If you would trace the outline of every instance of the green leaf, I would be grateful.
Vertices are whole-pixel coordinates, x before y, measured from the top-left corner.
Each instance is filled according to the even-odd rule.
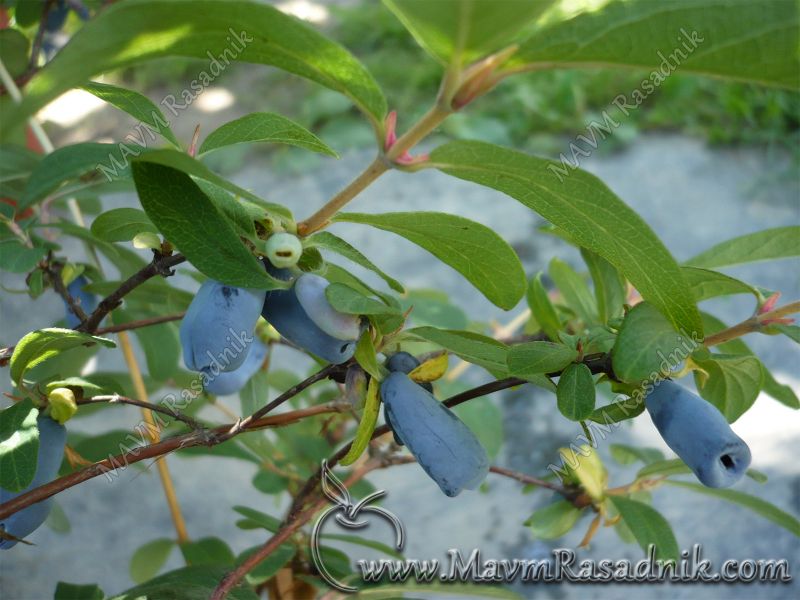
[[[332,307],[338,311],[346,314],[359,315],[382,315],[386,314],[397,315],[401,314],[398,308],[390,306],[364,295],[346,284],[338,283],[330,283],[325,290],[325,294]]]
[[[347,466],[354,463],[361,455],[367,447],[374,431],[377,421],[380,406],[379,383],[377,379],[373,377],[369,381],[365,403],[355,437],[348,452],[339,462],[341,466]]]
[[[695,382],[700,395],[719,409],[730,423],[734,422],[752,406],[759,394],[763,380],[763,373],[761,363],[758,358],[751,356],[712,354],[708,360],[695,360],[695,362],[705,373],[694,371]]]
[[[777,259],[796,256],[800,255],[800,226],[788,226],[765,230],[741,236],[722,242],[686,261],[687,265],[709,269],[752,262]]]
[[[281,475],[267,470],[262,470],[255,475],[252,481],[252,485],[259,491],[266,494],[277,494],[286,490],[288,485],[289,480]]]
[[[483,335],[468,331],[449,330],[439,329],[432,327],[417,327],[407,331],[407,333],[431,342],[445,349],[466,361],[483,367],[492,373],[503,377],[507,372],[507,357],[508,347],[498,341]]]
[[[800,63],[797,52],[798,26],[798,9],[795,2],[769,0],[753,3],[748,0],[728,0],[722,5],[713,0],[671,0],[667,2],[628,2],[615,0],[587,10],[568,20],[552,19],[550,24],[540,28],[522,44],[510,62],[511,66],[536,70],[547,68],[619,67],[652,70],[657,73],[649,78],[656,87],[674,71],[700,74],[795,88],[800,84]]]
[[[323,231],[313,235],[305,240],[306,247],[315,247],[335,252],[355,263],[375,273],[385,281],[391,289],[399,293],[405,293],[405,289],[399,282],[382,271],[364,255],[358,250],[341,238],[327,231]]]
[[[116,157],[122,153],[122,148],[130,148],[129,152],[137,154],[142,151],[122,144],[85,142],[62,147],[44,157],[39,163],[29,178],[22,197],[17,205],[20,210],[43,199],[56,189],[64,182],[90,173],[95,176],[100,175],[99,166],[110,162],[112,156]],[[116,178],[128,177],[129,173],[127,161],[117,171]]]
[[[597,322],[597,309],[596,304],[587,284],[581,276],[565,262],[557,258],[552,258],[549,267],[549,275],[561,293],[568,308],[572,310],[581,320],[586,325]]]
[[[97,216],[90,227],[93,235],[102,240],[109,242],[123,242],[132,240],[138,233],[145,232],[157,233],[157,229],[142,210],[131,208],[119,208],[106,211]]]
[[[669,477],[673,475],[678,475],[689,474],[693,471],[680,459],[673,459],[657,460],[650,463],[643,467],[637,472],[636,479],[639,480],[648,478],[654,475]]]
[[[547,291],[542,283],[542,273],[538,273],[536,277],[531,280],[527,293],[527,301],[532,313],[540,326],[549,339],[555,341],[559,340],[559,332],[561,329],[561,323],[555,308],[549,298]]]
[[[5,28],[0,31],[0,59],[12,78],[16,78],[24,74],[28,66],[30,54],[30,43],[27,37],[23,33],[16,29],[10,28]]]
[[[179,361],[181,354],[178,326],[174,323],[164,323],[154,326],[138,328],[133,331],[144,352],[149,376],[157,381],[165,381],[171,378],[179,368]],[[149,316],[158,316],[153,313]],[[121,312],[117,311],[115,315]]]
[[[268,289],[280,287],[274,279],[268,276],[263,266],[241,241],[230,223],[188,175],[172,168],[151,163],[135,162],[133,168],[134,178],[141,203],[150,218],[164,236],[177,247],[200,272],[226,284],[241,287]]]
[[[30,248],[24,245],[18,240],[14,238],[0,240],[0,269],[13,273],[26,273],[34,269],[40,260],[44,257],[47,252],[47,248],[43,247],[36,247]]]
[[[654,307],[648,303],[644,302],[637,305],[626,315],[612,352],[612,367],[617,378],[626,382],[635,383],[650,378],[653,374],[665,376],[689,356],[690,352],[697,347],[697,343],[678,334],[668,320]],[[692,344],[688,352],[684,344]]]
[[[254,586],[261,585],[273,577],[282,568],[290,562],[295,555],[297,550],[296,546],[290,543],[283,543],[275,551],[268,556],[247,574],[246,580],[249,585]],[[260,545],[244,551],[237,559],[237,564],[241,564],[245,559],[259,549]]]
[[[531,529],[532,534],[538,539],[555,539],[561,537],[570,531],[581,517],[581,511],[571,503],[565,500],[559,500],[535,511],[524,524]]]
[[[603,257],[634,285],[644,298],[661,311],[675,327],[702,337],[702,324],[690,290],[677,263],[650,228],[638,215],[619,199],[595,176],[579,170],[560,176],[560,164],[482,142],[457,141],[440,146],[431,153],[430,164],[448,174],[501,191],[516,199],[568,233],[579,244]]]
[[[289,119],[278,114],[266,112],[256,112],[244,116],[221,126],[208,135],[201,145],[198,156],[230,145],[254,142],[267,142],[280,143],[299,147],[338,158],[338,154],[308,130]]]
[[[158,133],[179,149],[180,144],[169,126],[169,122],[158,107],[145,96],[138,92],[106,83],[91,82],[81,86],[82,89],[132,116],[140,122],[136,128],[142,146],[146,146],[148,142],[153,140],[154,133]],[[142,124],[147,127],[143,132]],[[135,136],[132,131],[128,136]]]
[[[358,341],[354,356],[359,365],[373,378],[381,381],[385,375],[381,367],[378,363],[375,349],[372,340],[371,333],[368,328],[362,334]]]
[[[227,567],[205,566],[186,567],[165,573],[155,578],[115,596],[109,600],[207,600],[228,571]],[[258,596],[247,586],[234,586],[227,596],[227,600],[258,600]]]
[[[283,206],[265,201],[248,191],[217,175],[202,163],[186,153],[171,149],[162,149],[143,152],[136,157],[135,161],[152,163],[172,168],[190,175],[194,180],[201,180],[228,192],[235,197],[244,199],[238,207],[234,200],[218,193],[213,195],[209,194],[207,186],[200,186],[217,205],[221,211],[235,220],[240,219],[243,213],[249,215],[255,220],[263,220],[267,219],[276,221],[291,220],[292,216],[290,211]]]
[[[426,0],[383,0],[387,6],[411,33],[415,39],[430,55],[446,65],[450,64],[461,65],[501,49],[512,42],[523,29],[546,10],[554,0],[541,0],[534,2],[520,2],[516,0],[437,0],[433,2]]]
[[[573,421],[580,421],[589,417],[595,409],[595,386],[591,371],[584,363],[573,363],[566,368],[560,377],[557,388],[557,406],[562,415]]]
[[[37,461],[39,446],[39,433],[37,425],[38,410],[29,398],[16,403],[0,412],[0,487],[9,492],[18,492],[26,488],[33,481],[37,468]]]
[[[622,465],[627,465],[639,461],[649,464],[656,461],[663,460],[663,453],[659,450],[655,448],[644,448],[620,444],[611,444],[609,447],[610,454],[615,461]]]
[[[11,144],[0,144],[0,183],[6,182],[19,179],[26,179],[36,167],[42,157],[38,154],[25,147]]]
[[[788,337],[796,343],[800,344],[800,326],[794,325],[777,324],[771,326],[777,331]]]
[[[510,245],[492,230],[476,222],[460,217],[443,213],[426,212],[373,214],[347,213],[339,214],[334,220],[365,224],[397,234],[420,246],[459,272],[494,304],[506,310],[512,309],[524,295],[526,286],[525,274],[519,259]]]
[[[69,377],[47,382],[44,391],[48,394],[54,389],[61,387],[69,387],[82,389],[84,396],[88,396],[116,393],[125,395],[121,387],[114,381],[110,378],[94,375],[84,377]]]
[[[49,328],[34,331],[25,335],[17,344],[10,361],[11,379],[19,386],[23,376],[26,371],[47,360],[75,347],[97,343],[110,348],[116,347],[115,343],[108,339],[79,332],[69,329]]]
[[[382,543],[353,535],[341,534],[323,534],[319,537],[323,539],[340,541],[372,549],[397,559],[403,559],[403,555],[392,547]]]
[[[593,500],[598,501],[603,500],[608,480],[608,473],[596,450],[587,444],[577,447],[573,444],[568,448],[561,448],[559,452],[564,466],[572,479],[579,484]]]
[[[684,266],[682,271],[690,287],[696,302],[725,295],[746,294],[753,294],[757,299],[761,296],[756,289],[748,284],[727,275],[711,270],[694,267]]]
[[[455,406],[453,410],[464,423],[471,429],[485,449],[490,459],[496,458],[503,445],[504,439],[503,414],[500,409],[488,396]],[[465,391],[465,387],[458,391]],[[448,390],[447,396],[451,395]]]
[[[795,536],[800,537],[800,521],[795,517],[763,499],[735,490],[710,488],[695,483],[671,480],[667,480],[666,483],[720,499],[743,506],[789,531]]]
[[[587,418],[592,421],[603,424],[611,423],[615,423],[634,418],[642,413],[645,409],[644,397],[640,394],[628,397],[598,408]]]
[[[231,58],[238,61],[270,65],[309,79],[345,95],[369,118],[376,132],[382,131],[382,123],[386,110],[386,101],[372,76],[349,52],[302,22],[268,5],[238,0],[221,3],[216,0],[198,0],[192,3],[173,0],[134,0],[115,4],[102,11],[75,34],[64,48],[27,83],[25,101],[17,108],[5,103],[0,109],[0,130],[10,129],[10,125],[20,123],[65,91],[88,80],[94,75],[165,56],[182,56],[202,59],[210,66],[199,73],[194,85],[207,85],[225,70]],[[164,104],[172,111],[184,105],[186,99],[178,98],[171,103]]]
[[[772,374],[762,363],[761,365],[763,376],[762,391],[787,406],[794,409],[800,409],[800,401],[792,388],[788,385],[782,384],[777,381]],[[756,356],[741,339],[735,339],[718,346],[718,349],[730,354]],[[712,334],[727,328],[726,324],[710,314],[702,312],[701,315],[703,319],[705,328]]]
[[[131,579],[136,583],[146,582],[154,577],[163,567],[176,544],[174,540],[166,538],[159,538],[143,545],[136,550],[132,556],[130,561],[129,572]]]
[[[233,510],[244,516],[246,518],[237,522],[237,526],[243,529],[249,529],[262,528],[272,533],[279,531],[281,524],[280,520],[270,515],[245,506],[234,506]]]
[[[609,496],[610,500],[615,507],[643,550],[647,552],[650,545],[656,545],[656,559],[675,561],[679,560],[680,552],[672,528],[663,516],[653,508],[642,502],[619,496]]]
[[[59,581],[57,584],[54,596],[54,600],[103,600],[105,595],[101,588],[95,584],[75,584]]]
[[[233,565],[235,558],[233,553],[225,541],[215,537],[208,537],[188,542],[179,545],[182,554],[188,566],[209,565],[221,565],[226,566]]]
[[[616,268],[599,255],[581,247],[581,254],[589,269],[593,283],[598,315],[601,323],[606,323],[612,319],[622,316],[623,312],[623,305],[626,299],[626,284]]]
[[[578,357],[577,351],[563,344],[543,341],[534,341],[511,346],[508,351],[507,362],[509,375],[525,379],[534,376],[561,371]]]

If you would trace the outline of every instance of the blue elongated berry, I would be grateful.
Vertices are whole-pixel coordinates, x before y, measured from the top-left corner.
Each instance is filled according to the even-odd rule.
[[[751,452],[745,442],[735,434],[720,411],[710,403],[671,380],[664,380],[647,395],[645,403],[652,420],[665,442],[687,465],[704,485],[715,488],[729,487],[738,481],[745,473],[751,462]]]
[[[190,305],[181,323],[180,330],[180,338],[186,367],[191,370],[209,373],[233,371],[243,364],[252,345],[254,330],[264,302],[265,290],[240,288],[229,286],[213,280],[207,280],[202,285]]]
[[[0,503],[4,503],[15,498],[20,495],[51,481],[55,478],[62,462],[66,440],[66,429],[60,424],[45,416],[40,416],[37,421],[39,432],[39,447],[36,473],[30,485],[22,491],[12,493],[0,487]],[[51,498],[31,505],[0,522],[0,526],[8,533],[20,539],[24,539],[37,529],[47,519],[52,503]],[[9,549],[18,543],[14,540],[0,539],[0,549]]]
[[[67,286],[67,291],[72,298],[77,302],[85,314],[91,314],[97,307],[97,299],[95,295],[82,289],[89,283],[83,275],[80,275]],[[66,312],[65,318],[68,328],[74,328],[80,325],[81,321],[73,312],[69,305],[64,301]]]
[[[409,353],[404,351],[400,351],[391,355],[385,363],[386,368],[391,372],[399,372],[408,374],[421,364],[417,358]],[[433,393],[433,385],[429,382],[417,383],[429,392]]]
[[[257,373],[263,364],[268,352],[268,347],[259,340],[255,340],[252,345],[243,364],[233,371],[225,372],[221,372],[215,376],[210,375],[208,379],[204,384],[205,391],[211,394],[218,395],[228,395],[233,394],[241,390],[251,377]]]
[[[294,285],[296,296],[303,309],[311,318],[319,328],[329,335],[338,339],[357,339],[360,335],[361,329],[360,320],[357,316],[343,313],[334,309],[326,298],[325,291],[329,284],[327,280],[320,276],[312,274],[303,274],[296,281]]]
[[[45,29],[47,32],[54,33],[61,30],[67,19],[70,8],[64,0],[59,0],[48,13],[45,24]]]
[[[456,496],[464,489],[476,489],[488,474],[489,462],[486,452],[472,431],[448,408],[442,404],[431,394],[415,383],[405,373],[393,372],[388,375],[381,384],[380,391],[386,419],[425,471],[448,497]]]
[[[330,313],[327,309],[313,315],[306,312],[296,293],[297,282],[310,275],[304,274],[296,279],[294,285],[288,289],[271,290],[267,294],[263,305],[262,316],[285,338],[297,346],[331,363],[338,364],[345,362],[353,356],[357,341],[357,337],[338,338],[326,332],[318,323],[329,318]],[[315,288],[308,286],[306,292],[314,288],[319,296],[313,303],[306,297],[306,306],[320,306],[327,301],[324,295],[324,288]],[[328,321],[325,328],[335,330],[333,322]],[[357,317],[347,315],[353,320],[358,321]]]

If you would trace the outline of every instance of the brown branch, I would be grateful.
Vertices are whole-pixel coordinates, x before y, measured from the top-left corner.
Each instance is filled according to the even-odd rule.
[[[199,446],[214,446],[225,441],[224,434],[230,430],[233,424],[227,424],[208,430],[196,431],[164,439],[159,442],[146,445],[97,462],[80,470],[61,477],[18,496],[0,505],[0,521],[30,505],[46,499],[60,492],[93,478],[115,471],[144,460],[157,458],[181,449]],[[323,414],[343,412],[350,409],[349,405],[327,404],[288,412],[259,419],[250,423],[244,431],[287,426],[306,418]]]
[[[155,251],[153,261],[123,282],[117,289],[99,303],[98,307],[77,330],[92,333],[96,331],[100,323],[107,314],[119,306],[123,297],[154,276],[159,275],[166,277],[175,273],[171,268],[185,261],[185,256],[178,254],[164,255]]]
[[[43,264],[42,268],[47,275],[57,294],[62,298],[69,308],[82,324],[88,318],[77,300],[72,296],[64,285],[61,273],[63,265],[52,260],[52,253],[50,253],[46,262]]]
[[[54,5],[57,0],[46,0],[43,5],[38,29],[32,45],[28,66],[26,73],[32,73],[37,69],[39,56],[40,54],[47,22],[47,18]]]
[[[201,423],[182,413],[165,406],[114,394],[115,395],[104,395],[94,396],[90,398],[84,398],[76,401],[78,405],[101,404],[126,404],[147,409],[151,411],[166,415],[184,423],[194,430],[199,431],[205,429]]]
[[[220,582],[210,597],[210,600],[222,600],[227,597],[228,593],[242,581],[246,575],[273,552],[295,532],[313,518],[316,513],[327,503],[327,499],[322,497],[315,504],[301,514],[297,515],[291,522],[286,524],[262,546],[233,571],[229,572]],[[345,487],[350,487],[373,470],[383,467],[384,463],[378,460],[368,462],[351,474],[344,483]]]
[[[94,330],[94,334],[99,335],[122,332],[160,324],[175,321],[182,319],[185,313],[182,312],[174,314],[138,320]]]

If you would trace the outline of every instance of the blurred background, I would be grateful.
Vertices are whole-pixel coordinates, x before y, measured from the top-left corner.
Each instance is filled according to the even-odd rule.
[[[800,223],[800,96],[784,91],[684,75],[677,71],[580,164],[597,175],[648,222],[680,262],[725,239],[767,228]],[[287,205],[299,218],[310,215],[363,168],[374,155],[372,131],[345,97],[279,71],[255,65],[233,64],[186,109],[168,117],[177,136],[187,145],[198,123],[203,137],[221,124],[254,111],[274,111],[298,121],[343,155],[340,161],[280,145],[238,145],[207,157],[210,168],[266,199]],[[172,525],[154,469],[129,469],[111,484],[101,477],[59,495],[58,502],[70,525],[62,518],[31,536],[37,546],[19,546],[0,556],[0,595],[5,598],[50,598],[58,580],[99,584],[109,594],[131,587],[128,558],[143,543],[170,534]],[[384,504],[403,520],[408,532],[407,557],[445,559],[448,548],[481,549],[484,558],[546,558],[553,547],[577,547],[590,521],[586,518],[562,540],[536,540],[522,524],[531,513],[551,500],[547,492],[526,493],[513,481],[490,476],[484,490],[446,499],[418,467],[409,464],[374,473],[369,481],[389,494]],[[422,148],[432,148],[448,138],[480,139],[556,159],[620,93],[629,94],[642,80],[642,72],[574,71],[517,76],[447,121]],[[370,1],[315,2],[292,0],[276,5],[324,30],[363,61],[383,88],[402,131],[426,110],[436,93],[441,71],[381,3]],[[541,231],[542,219],[509,197],[435,172],[408,174],[389,172],[350,205],[354,212],[437,210],[463,215],[495,229],[515,247],[531,277],[557,256],[584,271],[578,252],[556,237]],[[790,533],[738,507],[671,487],[653,493],[653,504],[673,525],[681,549],[699,542],[716,567],[727,558],[789,558],[795,580],[800,572],[800,546]],[[287,498],[264,495],[249,484],[255,468],[246,461],[176,455],[168,459],[191,536],[223,537],[237,553],[264,540],[264,531],[236,529],[232,505],[247,505],[280,517]],[[470,419],[502,428],[505,439],[495,463],[538,476],[581,431],[557,412],[553,395],[528,385],[475,402]],[[445,293],[456,308],[448,314],[460,322],[509,323],[524,307],[505,314],[478,295],[462,277],[405,240],[365,227],[337,223],[332,229],[413,290],[415,297],[438,298]],[[736,489],[762,496],[792,514],[800,513],[800,464],[796,457],[800,432],[799,415],[764,395],[733,427],[753,450],[753,467],[769,475],[764,485],[745,478]],[[131,133],[136,121],[85,92],[68,92],[39,115],[57,147],[83,141],[121,142]],[[170,58],[112,74],[102,80],[141,91],[158,105],[169,94],[178,95],[208,62]],[[0,297],[0,344],[11,345],[27,332],[63,317],[63,306],[54,293],[36,299],[4,292]],[[797,595],[798,585],[637,586],[636,593],[655,598],[783,598]],[[786,302],[800,298],[800,260],[792,259],[724,270],[741,280],[783,293]],[[750,336],[745,340],[778,379],[800,392],[800,350],[787,337]],[[610,457],[609,444],[638,444],[668,450],[645,415],[622,426],[599,448],[617,486],[631,481],[638,465],[619,466]],[[518,585],[514,590],[529,598],[616,598],[630,587]],[[69,423],[70,430],[87,434],[134,427],[140,416],[131,407],[120,407]],[[609,529],[601,531],[579,558],[639,558],[642,552]],[[745,319],[755,309],[751,297],[734,296],[708,301],[702,307],[729,324]],[[134,194],[110,194],[88,208],[89,217],[104,209],[139,205]],[[298,371],[298,353],[280,347],[274,355],[274,368]],[[104,351],[93,360],[100,370],[125,370],[118,353]],[[51,41],[55,50],[81,24],[73,13],[63,31]],[[488,374],[472,366],[459,383],[474,385],[490,380]],[[25,288],[21,277],[2,272],[0,280],[5,291]],[[69,257],[82,257],[82,247],[67,240],[63,251]],[[198,284],[181,273],[172,283],[193,291]],[[375,526],[368,534],[389,543],[389,532]],[[166,568],[181,567],[179,552],[174,551]],[[365,281],[380,285],[371,273],[354,269]],[[351,547],[343,547],[354,559],[370,557]],[[238,412],[237,398],[222,400]],[[1,389],[9,391],[10,383],[4,374]]]

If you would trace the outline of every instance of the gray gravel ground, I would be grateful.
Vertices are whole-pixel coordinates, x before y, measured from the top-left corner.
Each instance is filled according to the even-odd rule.
[[[619,155],[589,158],[584,164],[645,218],[680,261],[724,239],[765,228],[800,223],[800,190],[794,178],[783,178],[789,168],[785,156],[767,157],[761,149],[710,149],[700,142],[682,136],[645,135]],[[110,594],[130,586],[127,563],[134,548],[172,531],[155,471],[130,471],[111,484],[99,478],[60,494],[59,501],[73,525],[68,537],[43,528],[31,536],[36,546],[20,546],[0,556],[0,596],[3,600],[51,598],[56,581],[97,582]],[[549,498],[542,492],[523,495],[515,482],[490,476],[488,493],[466,493],[457,499],[446,499],[416,466],[402,466],[374,474],[370,481],[389,492],[385,505],[403,519],[408,532],[407,557],[443,559],[448,548],[481,548],[484,558],[544,558],[552,547],[576,547],[588,524],[586,519],[561,541],[535,541],[521,523]],[[390,172],[350,206],[353,211],[438,210],[460,214],[495,228],[517,248],[529,274],[545,268],[554,255],[580,266],[577,253],[558,240],[534,231],[541,219],[513,200],[500,194],[431,171],[412,176]],[[682,548],[702,542],[705,555],[717,565],[727,558],[788,558],[796,579],[800,571],[800,546],[788,532],[740,508],[673,488],[656,491],[653,504],[671,521]],[[236,552],[263,541],[262,533],[237,529],[230,505],[245,504],[278,515],[283,507],[250,487],[253,466],[225,459],[172,457],[169,461],[192,537],[215,535],[226,539]],[[760,397],[754,409],[738,421],[735,428],[753,450],[753,466],[770,476],[763,486],[747,479],[736,486],[739,490],[758,494],[793,514],[800,512],[800,466],[795,456],[800,436],[800,417],[769,398]],[[474,319],[507,321],[522,308],[505,315],[476,294],[460,276],[405,240],[363,226],[336,225],[334,231],[371,256],[384,270],[413,287],[433,287],[445,291]],[[528,386],[493,396],[503,411],[507,439],[499,463],[535,475],[556,459],[556,450],[580,432],[556,413],[553,396]],[[304,176],[273,176],[263,164],[248,166],[234,178],[239,184],[288,205],[299,215],[308,214],[351,178],[371,156],[366,152],[354,152]],[[702,586],[694,585],[636,587],[637,598],[783,598],[797,595],[797,584]],[[31,303],[27,297],[2,294],[2,344],[11,343],[31,329],[56,320],[62,313],[61,301],[49,294]],[[750,336],[747,341],[780,380],[800,389],[799,348],[783,337]],[[730,274],[765,287],[782,290],[787,301],[800,298],[799,261],[794,259],[730,269]],[[518,591],[531,598],[616,598],[634,591],[628,586],[540,585],[521,586]],[[613,532],[603,529],[580,558],[640,558],[639,548],[622,544]],[[120,408],[73,424],[83,432],[133,426],[138,417],[134,409]],[[642,417],[616,431],[610,441],[664,447],[648,418]],[[745,318],[752,310],[752,299],[735,297],[709,302],[707,308],[729,323]],[[612,484],[624,484],[636,469],[612,466]],[[103,368],[122,368],[117,355],[103,355]],[[489,376],[475,367],[467,373],[471,382],[485,381]],[[20,288],[20,280],[2,275],[3,286]],[[370,534],[389,542],[384,529],[374,528]],[[277,358],[286,366],[297,357],[288,353]],[[176,552],[167,565],[173,569],[181,564]],[[131,203],[116,196],[107,207]],[[601,446],[601,456],[608,458],[608,441]]]

